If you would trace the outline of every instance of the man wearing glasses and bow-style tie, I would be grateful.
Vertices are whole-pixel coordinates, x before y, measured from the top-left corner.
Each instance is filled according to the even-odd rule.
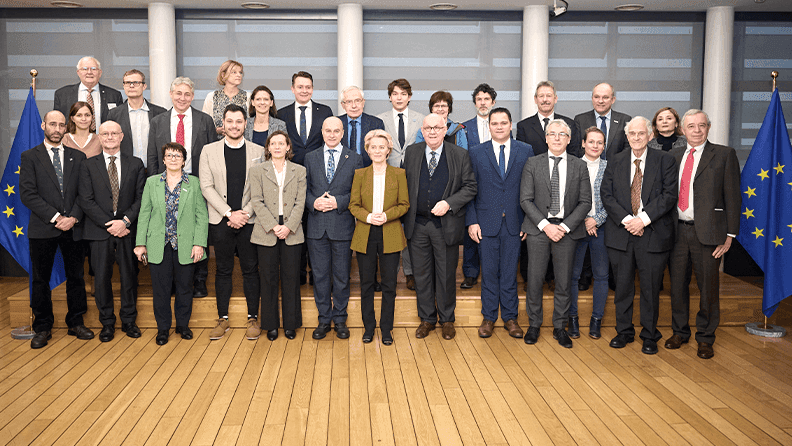
[[[53,108],[68,116],[70,108],[77,101],[87,102],[92,108],[94,112],[94,122],[90,128],[96,130],[107,118],[109,111],[122,104],[123,100],[121,93],[113,88],[98,83],[102,75],[101,65],[98,60],[90,56],[86,56],[79,60],[76,68],[80,83],[62,87],[55,92]]]

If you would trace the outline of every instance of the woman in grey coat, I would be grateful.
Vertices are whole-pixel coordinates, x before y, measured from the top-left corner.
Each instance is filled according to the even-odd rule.
[[[676,110],[670,107],[663,107],[655,113],[652,123],[654,131],[654,137],[648,144],[649,148],[669,152],[671,149],[679,147],[686,148],[686,138],[682,135],[680,118]]]
[[[275,117],[277,111],[274,100],[274,95],[268,87],[262,85],[255,88],[252,93],[249,108],[249,116],[245,131],[244,138],[265,147],[265,145],[269,134],[278,130],[287,131],[285,122]]]

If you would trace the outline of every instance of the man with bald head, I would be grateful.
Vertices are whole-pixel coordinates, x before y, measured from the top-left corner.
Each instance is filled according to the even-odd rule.
[[[137,276],[136,267],[137,259],[133,252],[137,218],[139,213],[146,175],[146,171],[141,159],[121,152],[121,142],[124,137],[120,124],[108,120],[100,126],[97,132],[103,152],[86,160],[82,165],[79,186],[79,200],[85,216],[82,238],[89,241],[91,249],[91,265],[95,274],[95,297],[102,329],[99,335],[100,342],[108,342],[113,339],[116,320],[112,287],[113,263],[118,262],[121,282],[120,309],[121,328],[129,337],[136,338],[142,335],[136,324]]]
[[[344,134],[343,124],[339,118],[331,116],[325,119],[322,126],[323,146],[320,150],[313,150],[305,155],[304,164],[306,171],[307,191],[306,198],[307,218],[306,239],[314,281],[314,296],[318,312],[318,325],[313,334],[313,339],[323,339],[330,330],[332,321],[338,338],[345,339],[349,337],[349,331],[346,325],[348,303],[350,292],[351,243],[355,225],[355,219],[348,209],[355,170],[363,167],[362,156],[341,144]]]
[[[80,151],[63,146],[61,141],[66,131],[66,120],[61,112],[54,110],[46,114],[42,123],[44,134],[43,143],[22,153],[19,176],[19,191],[22,203],[31,211],[27,232],[31,261],[31,307],[34,318],[32,328],[36,332],[31,342],[31,349],[43,348],[51,337],[54,318],[49,282],[57,249],[61,248],[66,274],[67,286],[66,290],[68,311],[66,317],[68,334],[84,340],[93,339],[94,333],[83,325],[83,315],[87,310],[83,265],[84,255],[82,245],[78,243],[80,226],[76,226],[83,218],[83,212],[77,201],[79,173],[86,156]]]
[[[80,59],[76,67],[80,83],[62,87],[55,92],[54,99],[54,110],[60,111],[64,116],[68,116],[71,106],[78,101],[84,101],[91,105],[94,111],[94,122],[91,127],[94,131],[102,122],[106,121],[110,110],[124,103],[120,92],[112,88],[99,83],[102,76],[101,63],[90,55]]]
[[[424,338],[440,321],[443,339],[449,340],[455,337],[456,271],[459,255],[459,246],[465,236],[465,211],[467,203],[476,196],[477,186],[467,150],[444,140],[446,129],[446,121],[434,112],[424,118],[421,131],[425,141],[406,147],[404,162],[408,185],[410,208],[404,218],[404,228],[412,260],[415,279],[418,312],[421,322],[416,332],[416,338]]]
[[[592,126],[599,128],[606,136],[606,146],[600,158],[606,159],[622,151],[629,149],[630,145],[624,133],[626,124],[632,118],[628,115],[611,109],[616,99],[616,93],[613,87],[607,83],[600,83],[593,88],[592,95],[592,100],[593,110],[576,115],[575,119],[579,129],[586,129]]]

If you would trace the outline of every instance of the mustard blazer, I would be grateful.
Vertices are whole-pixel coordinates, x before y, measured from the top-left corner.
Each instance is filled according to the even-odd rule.
[[[265,246],[275,246],[278,240],[272,230],[278,223],[278,212],[279,188],[277,182],[275,169],[271,160],[250,167],[249,173],[251,204],[257,217],[255,221],[251,238],[252,243]],[[285,165],[286,173],[284,179],[283,204],[284,225],[289,228],[291,232],[285,239],[286,245],[297,245],[304,242],[303,229],[301,223],[305,205],[307,183],[306,178],[306,169],[302,166],[289,161]]]
[[[388,165],[386,169],[383,209],[387,217],[387,222],[382,226],[383,236],[384,253],[401,252],[407,245],[400,219],[409,209],[409,198],[405,170]],[[373,165],[356,170],[352,185],[349,209],[357,221],[350,249],[357,252],[366,253],[371,225],[365,221],[373,208]]]

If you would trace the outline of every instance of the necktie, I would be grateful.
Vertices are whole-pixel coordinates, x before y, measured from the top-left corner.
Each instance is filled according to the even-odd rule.
[[[308,138],[307,131],[306,110],[307,106],[299,106],[300,110],[300,121],[299,136],[304,144],[307,140],[307,136]]]
[[[483,123],[483,128],[480,137],[479,142],[482,143],[491,139],[489,131],[488,120],[484,120]]]
[[[431,157],[428,168],[430,177],[434,175],[433,174],[437,166],[436,152],[435,151],[431,151]]]
[[[398,113],[399,118],[398,133],[398,139],[400,146],[400,147],[404,148],[405,140],[406,140],[405,135],[405,130],[403,117],[403,113]]]
[[[92,88],[88,90],[86,97],[86,101],[87,103],[90,107],[92,111],[93,116],[90,129],[91,129],[91,131],[95,132],[96,128],[96,121],[97,115],[92,94],[93,88]]]
[[[606,147],[603,151],[601,155],[601,159],[606,159],[607,145],[607,143],[608,139],[607,140],[608,132],[606,122],[606,117],[602,116],[600,116],[601,122],[600,126],[600,130],[602,131],[605,136],[605,143]]]
[[[185,132],[184,121],[185,114],[178,114],[179,121],[177,125],[176,136],[176,142],[184,147],[185,143]]]
[[[357,126],[358,122],[356,120],[352,120],[350,123],[352,127],[351,129],[349,143],[349,147],[356,151],[359,155],[361,152],[357,142]]]
[[[335,170],[335,161],[334,156],[335,150],[333,149],[328,150],[329,155],[328,157],[326,173],[327,177],[327,183],[331,183],[334,176]]]
[[[505,180],[506,176],[506,170],[505,149],[505,145],[500,145],[499,164],[501,177]]]
[[[117,211],[118,200],[119,194],[119,182],[117,168],[115,162],[117,156],[110,156],[110,161],[108,169],[108,174],[110,179],[111,189],[113,204],[113,213],[115,214]]]
[[[551,156],[550,158],[554,160],[554,164],[550,182],[551,196],[551,202],[549,211],[551,215],[556,216],[560,211],[560,189],[559,174],[558,165],[562,158],[560,157]]]
[[[637,215],[640,208],[641,200],[641,194],[642,180],[643,176],[640,168],[640,164],[641,160],[635,160],[634,163],[636,167],[635,172],[631,186],[631,202],[633,215]]]
[[[549,118],[545,117],[544,119],[543,117],[543,130],[547,131],[546,130],[547,126],[549,122]]]
[[[53,165],[56,173],[60,189],[62,195],[63,193],[63,172],[62,165],[59,154],[59,147],[52,147],[53,155]]]
[[[682,178],[679,190],[679,202],[678,206],[680,210],[684,211],[688,209],[689,205],[689,193],[690,183],[694,162],[694,156],[695,148],[692,148],[686,160],[683,171]]]

